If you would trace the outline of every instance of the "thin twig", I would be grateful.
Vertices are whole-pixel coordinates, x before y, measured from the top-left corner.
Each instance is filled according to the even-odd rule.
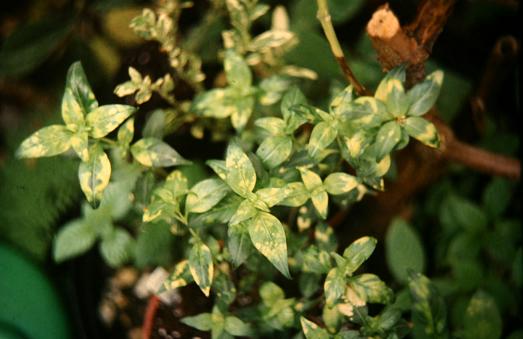
[[[347,63],[333,27],[331,18],[328,7],[327,0],[317,0],[318,11],[317,12],[317,18],[320,22],[333,54],[343,73],[348,82],[353,86],[358,95],[368,95],[369,93],[366,89],[357,79]]]
[[[154,322],[158,308],[160,304],[160,300],[156,295],[152,295],[149,299],[144,317],[144,320],[142,328],[142,338],[147,339],[151,338]]]

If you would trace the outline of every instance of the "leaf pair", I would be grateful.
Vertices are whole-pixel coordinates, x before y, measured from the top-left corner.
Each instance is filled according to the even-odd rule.
[[[237,317],[232,315],[223,314],[219,307],[215,306],[212,311],[212,313],[202,313],[195,316],[185,317],[180,320],[187,325],[202,331],[211,331],[211,335],[213,339],[218,338],[226,338],[226,335],[233,336],[241,336],[243,337],[252,335],[252,330],[249,324],[246,323]]]

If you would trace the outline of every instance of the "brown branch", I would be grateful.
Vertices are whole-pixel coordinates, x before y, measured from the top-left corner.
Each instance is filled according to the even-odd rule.
[[[155,317],[160,304],[160,299],[155,295],[153,295],[149,298],[144,317],[144,320],[142,328],[142,338],[147,339],[151,338]]]

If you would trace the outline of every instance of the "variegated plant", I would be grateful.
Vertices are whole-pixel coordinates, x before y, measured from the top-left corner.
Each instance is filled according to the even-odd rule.
[[[384,189],[383,178],[391,166],[394,151],[404,148],[412,137],[431,147],[439,147],[439,137],[433,124],[422,117],[436,102],[443,80],[443,72],[437,71],[409,90],[404,89],[405,71],[400,67],[389,72],[379,85],[374,96],[356,96],[351,85],[335,94],[327,108],[309,104],[297,84],[300,77],[314,77],[312,72],[286,64],[280,56],[296,42],[296,36],[288,30],[288,20],[282,7],[276,8],[271,29],[252,39],[250,32],[251,23],[270,9],[254,0],[227,0],[221,9],[228,12],[232,28],[224,32],[223,70],[228,86],[203,90],[199,58],[183,47],[175,34],[181,10],[188,2],[163,1],[156,11],[146,10],[131,25],[142,37],[159,41],[174,71],[154,82],[133,68],[129,69],[130,80],[118,86],[114,92],[120,96],[134,94],[137,105],[147,102],[155,92],[172,107],[149,114],[140,138],[135,131],[133,115],[137,108],[124,105],[98,105],[80,63],[73,64],[69,70],[61,110],[65,125],[53,125],[37,131],[21,144],[17,155],[23,158],[76,154],[80,159],[79,174],[80,186],[92,207],[85,205],[82,217],[60,229],[55,242],[55,259],[63,260],[85,252],[99,239],[102,255],[111,266],[118,266],[133,258],[139,246],[131,235],[166,225],[177,244],[183,248],[182,255],[171,262],[171,273],[159,293],[182,287],[193,282],[215,303],[211,311],[182,319],[184,323],[203,331],[211,331],[213,338],[266,335],[275,331],[289,334],[301,330],[307,338],[397,337],[404,327],[401,306],[395,306],[393,291],[377,276],[358,272],[374,250],[377,241],[369,236],[356,240],[339,255],[334,230],[326,222],[330,208],[343,208],[360,200],[366,193]],[[198,125],[197,137],[220,130],[229,139],[223,160],[208,160],[207,165],[215,174],[195,180],[189,175],[193,165],[162,139],[182,122]],[[431,296],[424,292],[426,281],[413,273],[411,288],[420,317],[431,318]],[[188,81],[198,92],[191,102],[177,101],[172,91],[179,80]],[[289,299],[276,283],[281,276],[298,282],[299,296]],[[258,296],[242,307],[230,307],[240,294]],[[320,310],[325,328],[309,320],[311,315],[317,318]],[[370,315],[367,305],[384,304],[376,314]],[[183,150],[186,158],[199,158]],[[127,227],[115,226],[116,221]]]

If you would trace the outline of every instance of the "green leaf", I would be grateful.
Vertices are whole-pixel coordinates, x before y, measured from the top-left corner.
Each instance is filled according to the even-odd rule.
[[[187,195],[186,204],[186,211],[193,213],[202,213],[207,211],[213,207],[229,192],[229,188],[220,179],[211,178],[202,181],[193,186]]]
[[[75,97],[71,88],[66,87],[62,98],[61,109],[61,113],[63,120],[70,129],[74,131],[78,131],[80,127],[85,125],[85,112],[80,104]]]
[[[256,153],[267,167],[271,169],[279,165],[289,158],[292,152],[292,138],[285,136],[277,136],[273,137],[269,137],[264,140],[257,150]]]
[[[383,159],[387,155],[391,153],[391,152],[401,139],[401,129],[399,124],[395,121],[391,121],[384,124],[378,131],[374,145],[376,154],[376,158],[379,160]]]
[[[54,261],[61,262],[84,253],[90,249],[94,245],[96,238],[96,232],[91,226],[80,219],[77,219],[63,226],[59,231],[54,241],[53,252]]]
[[[215,305],[212,310],[211,318],[212,320],[211,333],[211,337],[214,338],[223,338],[228,339],[228,337],[223,333],[224,331],[225,319],[223,314],[220,310],[220,308],[216,305]]]
[[[86,117],[87,124],[90,128],[89,134],[94,138],[100,138],[105,136],[116,128],[132,114],[136,109],[131,106],[114,104],[116,105],[106,105],[98,107],[90,112]]]
[[[460,227],[471,233],[481,233],[486,229],[488,221],[484,211],[477,205],[463,198],[453,194],[450,194],[441,206],[448,212],[449,218],[448,222],[452,223],[456,226]]]
[[[336,129],[331,126],[331,123],[323,121],[316,125],[313,129],[307,146],[307,150],[310,156],[315,159],[322,160],[317,157],[322,154],[320,152],[324,150],[333,142],[337,135]]]
[[[299,168],[300,174],[303,182],[307,190],[311,192],[315,191],[315,190],[323,188],[323,184],[320,176],[314,172],[310,170],[303,168]]]
[[[189,164],[191,162],[185,159],[175,150],[170,146],[159,139],[153,138],[144,138],[131,145],[131,152],[134,158],[141,164],[148,167],[165,167]]]
[[[89,203],[95,208],[99,205],[104,191],[108,184],[111,176],[111,164],[108,157],[99,145],[94,144],[89,151],[89,161],[80,163],[78,175],[81,188]]]
[[[228,82],[231,86],[242,89],[250,88],[252,81],[252,75],[248,65],[243,58],[239,54],[232,50],[227,50],[225,54],[224,67]]]
[[[336,195],[343,194],[349,192],[357,187],[360,181],[355,177],[351,175],[340,172],[332,173],[328,175],[325,179],[323,184],[326,191],[330,194]]]
[[[363,0],[354,0],[348,2],[344,0],[328,0],[331,16],[332,14],[332,20],[334,24],[339,24],[350,21],[359,11],[363,6],[366,2]]]
[[[311,200],[315,208],[320,216],[324,219],[327,217],[328,211],[328,201],[329,201],[327,192],[323,191],[316,191],[318,192],[313,192],[311,195]]]
[[[293,108],[299,105],[305,105],[307,102],[304,94],[300,91],[298,87],[294,86],[286,92],[282,99],[280,107],[283,117],[288,128],[289,132],[293,132],[306,121],[307,120],[294,112]]]
[[[500,217],[510,204],[512,195],[513,188],[513,184],[509,180],[502,178],[497,177],[492,179],[485,189],[483,193],[483,199],[482,199],[484,208],[488,214],[492,219],[496,219]]]
[[[409,98],[410,106],[407,112],[407,115],[412,116],[421,116],[430,110],[436,102],[438,98],[443,81],[443,72],[439,70],[432,73],[422,82],[417,84],[408,91],[407,95]]]
[[[447,317],[445,303],[437,290],[427,277],[419,273],[411,272],[409,279],[409,288],[412,301],[412,309],[413,333],[415,338],[443,338],[447,337],[447,324],[446,319]]]
[[[308,320],[302,316],[300,319],[301,324],[303,333],[304,334],[306,339],[328,339],[331,337],[330,336],[326,330],[320,327],[314,323]]]
[[[259,212],[248,225],[250,238],[256,249],[260,252],[286,277],[290,279],[290,275],[287,262],[287,246],[284,228],[278,219],[269,213],[265,212]]]
[[[285,198],[279,202],[279,205],[287,206],[292,207],[298,207],[304,204],[308,200],[310,195],[304,184],[301,182],[291,182],[284,187],[285,192],[284,194]]]
[[[237,144],[231,143],[227,149],[226,160],[226,167],[227,171],[226,176],[226,181],[233,191],[245,198],[249,193],[251,193],[256,183],[256,174],[253,166],[249,158]]]
[[[171,290],[188,285],[189,283],[193,281],[193,277],[192,277],[188,260],[183,260],[177,263],[173,271],[167,279],[163,282],[162,287],[158,293],[165,290]]]
[[[63,153],[69,149],[71,145],[71,141],[70,141],[72,134],[64,125],[52,125],[43,128],[34,133],[22,142],[16,153],[17,157],[22,158],[31,158],[52,156]]]
[[[494,299],[486,293],[481,291],[479,291],[474,294],[469,303],[466,310],[463,321],[463,338],[468,339],[496,339],[501,338],[502,330],[502,319]]]
[[[143,269],[147,267],[154,267],[159,266],[166,267],[174,261],[174,255],[171,251],[175,243],[175,238],[170,231],[170,225],[162,222],[163,223],[147,224],[142,225],[137,235],[135,250],[135,264],[139,269]],[[189,277],[190,275],[187,264],[187,270]]]
[[[425,264],[425,256],[423,250],[423,246],[419,237],[411,226],[401,219],[396,219],[389,227],[386,237],[385,242],[386,258],[389,269],[397,281],[404,283],[407,281],[408,275],[407,271],[410,269],[416,272],[423,273]]]
[[[235,99],[234,105],[235,109],[231,113],[231,122],[233,126],[236,130],[241,130],[244,128],[252,114],[253,109],[254,107],[255,101],[254,97],[250,96],[240,97]]]
[[[352,290],[358,297],[366,302],[371,303],[389,304],[393,299],[394,294],[392,290],[388,287],[386,285],[379,277],[373,274],[363,274],[350,278],[348,282],[348,288]]]
[[[71,146],[75,151],[82,161],[86,162],[89,160],[88,141],[88,134],[85,130],[83,131],[79,131],[73,135],[71,136],[70,140]]]
[[[284,135],[284,131],[286,126],[285,121],[279,118],[273,117],[265,117],[254,120],[255,125],[267,131],[270,135],[275,136],[280,136]]]
[[[267,188],[263,188],[259,190],[255,193],[259,200],[260,200],[265,203],[268,207],[271,207],[277,204],[282,200],[285,198],[286,189],[280,188],[269,187]]]
[[[225,323],[224,327],[226,332],[235,336],[250,336],[252,331],[250,325],[244,322],[240,319],[234,316],[227,316],[225,319]]]
[[[345,274],[351,275],[354,272],[368,259],[373,252],[378,241],[374,238],[366,236],[358,239],[346,248],[342,256],[347,260],[346,264],[344,268]]]
[[[197,329],[201,331],[210,331],[212,326],[212,322],[211,313],[202,313],[200,314],[195,316],[185,317],[180,320],[184,324]]]
[[[211,251],[204,243],[199,240],[197,240],[193,245],[190,252],[188,260],[189,260],[189,268],[191,273],[194,280],[198,285],[207,298],[209,295],[213,277],[214,273],[214,268]]]
[[[133,239],[128,232],[123,229],[119,228],[115,228],[111,233],[102,237],[102,241],[100,245],[100,250],[103,257],[108,264],[112,267],[117,267],[122,265],[130,258],[132,251],[134,243]]]
[[[329,307],[333,307],[342,298],[345,293],[346,287],[347,285],[345,279],[344,272],[339,268],[332,268],[328,273],[324,283],[324,291],[325,295],[326,303]]]
[[[211,160],[213,159],[205,161],[207,162],[205,163],[217,174],[220,179],[225,181],[227,173],[226,162],[222,160]]]
[[[283,300],[285,297],[284,291],[277,285],[274,283],[270,281],[263,283],[259,291],[261,299],[262,299],[263,303],[269,306],[274,304],[281,300]]]
[[[129,118],[118,130],[117,139],[119,144],[126,147],[132,142],[134,135],[134,118]]]
[[[252,202],[246,199],[246,200],[242,201],[238,207],[236,211],[232,217],[229,222],[229,225],[234,225],[245,221],[250,219],[254,217],[258,211]]]
[[[344,126],[348,126],[348,130],[353,126],[361,126],[366,128],[366,129],[380,126],[385,120],[390,118],[390,116],[387,112],[387,109],[384,103],[372,97],[360,97],[347,105],[346,109],[341,112],[340,120],[342,121]]]
[[[251,252],[252,248],[252,244],[249,235],[248,229],[245,223],[239,223],[237,224],[233,224],[228,226],[228,248],[231,255],[231,261],[236,267],[242,264],[247,259]]]
[[[434,124],[430,122],[423,118],[417,117],[409,117],[403,122],[403,126],[407,133],[412,137],[418,140],[429,147],[438,148],[440,144],[439,134]]]
[[[90,86],[82,66],[80,62],[78,61],[71,65],[68,71],[67,75],[66,84],[66,88],[69,88],[71,90],[72,94],[76,101],[80,106],[84,114],[86,114],[91,111],[98,107],[98,103]]]

